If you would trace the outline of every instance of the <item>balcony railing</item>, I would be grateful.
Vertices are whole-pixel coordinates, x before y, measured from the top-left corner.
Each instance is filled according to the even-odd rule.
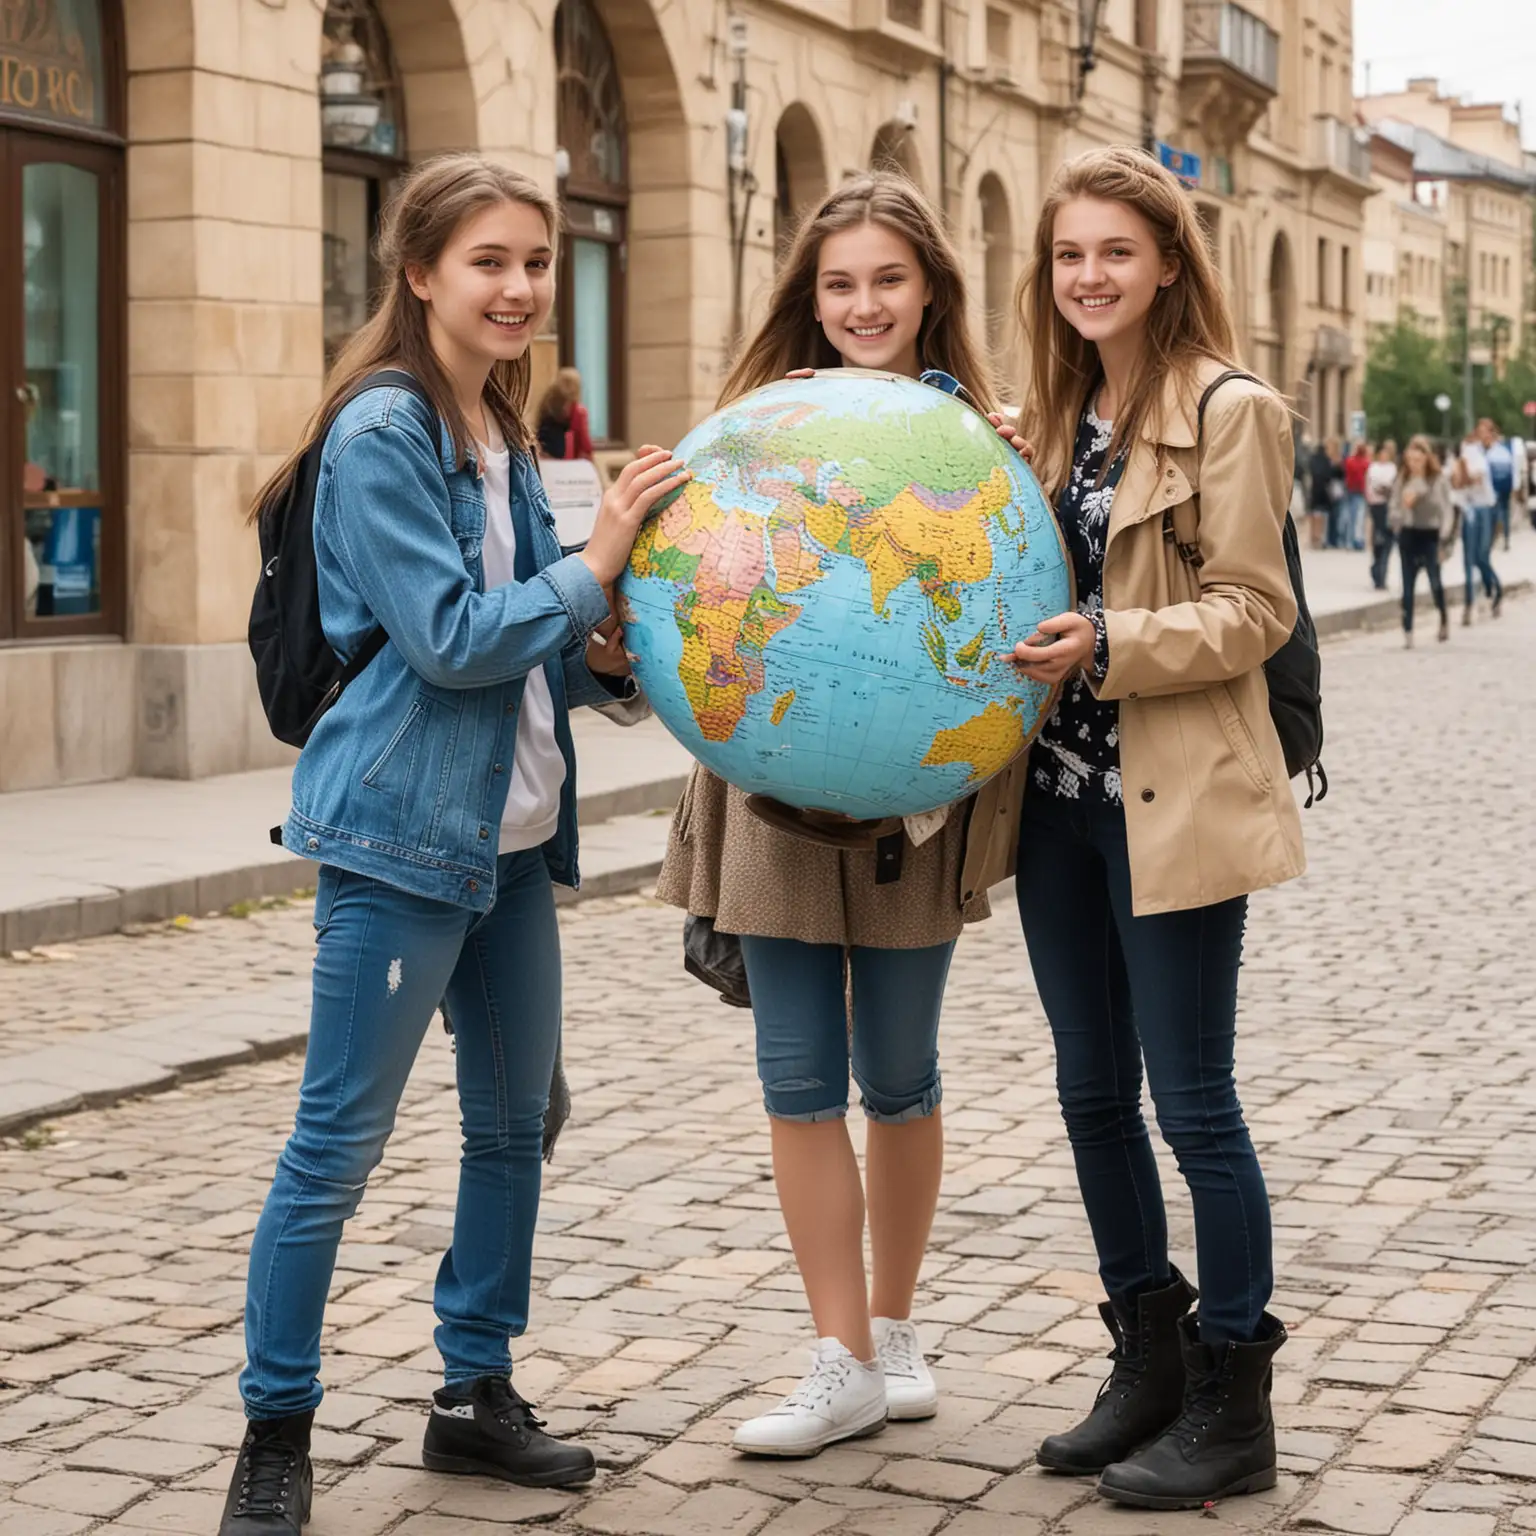
[[[1369,146],[1361,141],[1353,126],[1331,116],[1318,116],[1314,121],[1314,158],[1318,165],[1367,184],[1372,180],[1371,156]]]
[[[1186,61],[1220,59],[1271,93],[1279,92],[1279,35],[1257,16],[1228,0],[1186,0],[1184,47]]]

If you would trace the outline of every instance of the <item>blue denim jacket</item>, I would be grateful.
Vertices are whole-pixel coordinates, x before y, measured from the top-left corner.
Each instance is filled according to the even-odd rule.
[[[315,505],[315,541],[323,628],[337,655],[349,656],[377,624],[391,640],[321,719],[299,757],[283,842],[293,852],[441,901],[484,912],[494,903],[499,831],[511,774],[525,676],[542,665],[554,704],[557,739],[567,770],[556,834],[544,850],[553,881],[577,885],[576,767],[567,709],[614,699],[584,664],[585,639],[609,611],[601,586],[578,556],[561,557],[552,513],[535,466],[525,453],[512,454],[511,492],[527,511],[538,575],[483,592],[482,547],[487,512],[476,463],[455,469],[450,435],[425,404],[407,391],[381,388],[360,395],[343,409],[325,439]]]

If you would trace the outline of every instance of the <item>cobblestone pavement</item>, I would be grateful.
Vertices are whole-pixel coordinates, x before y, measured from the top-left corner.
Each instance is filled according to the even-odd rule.
[[[1099,1505],[1086,1483],[1043,1476],[1030,1466],[1035,1440],[1089,1404],[1104,1370],[1092,1255],[1054,1100],[1050,1048],[1011,910],[965,937],[945,1013],[948,1175],[916,1314],[944,1395],[941,1415],[801,1464],[755,1465],[730,1454],[730,1430],[798,1375],[810,1327],[774,1202],[747,1021],[682,976],[675,914],[633,898],[566,910],[568,1055],[577,1108],[546,1185],[533,1330],[518,1352],[517,1381],[563,1432],[595,1445],[604,1471],[582,1498],[430,1476],[417,1466],[423,1403],[435,1380],[429,1286],[450,1220],[457,1145],[449,1052],[440,1032],[429,1034],[388,1154],[343,1247],[328,1324],[314,1536],[478,1536],[503,1524],[632,1536],[1144,1536],[1195,1528],[1200,1515],[1140,1515]],[[1332,798],[1308,814],[1313,873],[1253,902],[1240,1048],[1240,1079],[1274,1200],[1280,1288],[1273,1305],[1294,1331],[1276,1372],[1284,1474],[1276,1491],[1214,1510],[1212,1531],[1342,1531],[1363,1536],[1503,1536],[1536,1529],[1536,1082],[1536,973],[1530,961],[1536,845],[1528,748],[1536,705],[1536,601],[1407,654],[1395,636],[1362,636],[1327,651]],[[212,1532],[240,1423],[234,1386],[246,1244],[294,1106],[298,1059],[251,1063],[158,1096],[77,1115],[0,1149],[0,1536]],[[211,1015],[308,962],[308,915],[295,907],[176,932],[99,940],[26,964],[0,964],[1,1033],[15,1041],[204,1000]],[[1192,1258],[1186,1201],[1167,1162],[1177,1255]]]

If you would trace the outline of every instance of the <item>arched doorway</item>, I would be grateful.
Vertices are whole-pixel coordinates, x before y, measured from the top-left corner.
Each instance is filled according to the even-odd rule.
[[[776,265],[783,257],[805,212],[824,197],[827,191],[827,176],[821,135],[810,112],[803,104],[796,102],[787,107],[780,117],[775,134],[774,248]]]
[[[555,16],[559,189],[568,232],[562,244],[557,290],[561,364],[578,368],[595,442],[615,443],[625,436],[625,279],[629,186],[629,148],[625,104],[614,47],[592,0],[561,0]]]
[[[322,247],[323,335],[327,366],[372,311],[379,287],[376,247],[380,215],[394,181],[406,165],[405,113],[399,74],[384,21],[372,0],[329,0],[323,15],[319,88],[322,153]]]
[[[913,130],[906,124],[894,120],[884,123],[877,131],[871,151],[869,163],[872,170],[894,171],[905,175],[918,185],[922,185],[921,167]]]
[[[989,173],[982,177],[978,190],[983,258],[984,332],[991,361],[1002,379],[1012,375],[1013,331],[1012,298],[1015,262],[1012,219],[1005,189],[997,175]]]
[[[33,0],[27,4],[0,4],[0,337],[0,399],[14,428],[0,432],[0,642],[95,634],[122,634],[125,620],[124,423],[126,291],[124,166],[125,78],[121,18],[116,0]]]
[[[1269,362],[1270,381],[1284,394],[1294,392],[1291,371],[1291,343],[1294,309],[1294,282],[1292,258],[1288,239],[1283,232],[1276,235],[1271,249],[1268,282],[1269,319],[1270,323]]]

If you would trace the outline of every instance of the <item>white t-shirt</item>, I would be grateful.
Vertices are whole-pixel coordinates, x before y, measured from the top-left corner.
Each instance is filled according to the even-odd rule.
[[[1473,508],[1490,508],[1496,503],[1491,484],[1486,454],[1481,444],[1474,440],[1468,440],[1461,445],[1459,454],[1470,476],[1474,477],[1473,483],[1457,493],[1462,499],[1462,506]]]
[[[520,710],[510,784],[499,836],[499,853],[509,853],[540,846],[555,834],[567,768],[555,737],[555,712],[542,665],[527,673]],[[498,437],[496,448],[476,445],[484,466],[482,484],[486,505],[486,524],[482,551],[484,590],[489,591],[513,580],[516,539],[510,506],[510,453]]]
[[[1384,504],[1390,499],[1390,495],[1398,475],[1398,465],[1391,461],[1373,461],[1367,470],[1366,492],[1367,502],[1374,504]]]

